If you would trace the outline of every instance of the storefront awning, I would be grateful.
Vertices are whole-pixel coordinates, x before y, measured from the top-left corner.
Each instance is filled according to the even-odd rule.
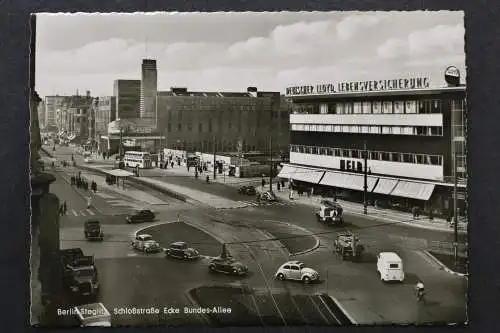
[[[356,190],[363,191],[364,185],[364,176],[362,175],[333,172],[328,171],[323,178],[320,183],[322,185],[332,186],[335,187]],[[371,192],[376,182],[376,178],[368,176],[367,180],[367,184],[368,190]]]
[[[396,186],[398,182],[398,180],[397,179],[393,179],[379,178],[379,180],[376,186],[373,191],[373,193],[384,194],[389,195],[393,191]]]
[[[314,184],[318,184],[325,172],[326,171],[313,169],[299,167],[295,167],[295,171],[291,176],[294,180],[306,182]]]
[[[391,195],[427,201],[431,196],[435,187],[434,184],[423,183],[404,181],[400,180],[392,192]]]
[[[279,171],[278,177],[280,178],[284,178],[288,179],[293,177],[292,176],[295,171],[295,167],[290,166],[288,165],[284,165],[280,172]]]

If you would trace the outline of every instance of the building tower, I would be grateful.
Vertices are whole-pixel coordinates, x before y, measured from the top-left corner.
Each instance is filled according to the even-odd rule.
[[[140,100],[140,118],[150,119],[155,122],[156,118],[156,106],[157,82],[157,69],[156,60],[148,59],[143,59],[142,64],[142,70]]]

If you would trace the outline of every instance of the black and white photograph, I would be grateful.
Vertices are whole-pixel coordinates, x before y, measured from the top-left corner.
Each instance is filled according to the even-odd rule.
[[[384,11],[282,12],[33,13],[31,17],[33,76],[30,99],[31,253],[31,325],[39,327],[199,326],[212,327],[260,326],[459,325],[468,324],[468,300],[467,97],[464,12],[460,11]]]

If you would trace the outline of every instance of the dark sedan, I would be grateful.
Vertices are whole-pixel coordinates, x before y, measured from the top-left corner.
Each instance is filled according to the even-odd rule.
[[[150,210],[146,209],[142,210],[140,210],[133,214],[126,217],[127,224],[128,223],[136,223],[153,222],[155,218],[155,213]]]
[[[238,193],[241,194],[248,195],[252,196],[256,194],[256,190],[254,186],[242,186],[238,189]]]
[[[208,267],[210,272],[217,272],[226,274],[231,275],[235,275],[242,276],[248,274],[248,267],[242,263],[230,257],[226,258],[217,257],[211,260]]]

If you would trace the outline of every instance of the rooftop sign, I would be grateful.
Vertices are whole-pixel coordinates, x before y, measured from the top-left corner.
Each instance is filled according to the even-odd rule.
[[[418,77],[416,78],[395,79],[385,80],[355,81],[349,82],[340,82],[335,84],[331,83],[327,84],[307,85],[291,87],[286,88],[286,95],[290,96],[305,95],[318,95],[338,93],[353,92],[385,91],[390,90],[417,89],[429,88],[429,79],[426,77]]]

